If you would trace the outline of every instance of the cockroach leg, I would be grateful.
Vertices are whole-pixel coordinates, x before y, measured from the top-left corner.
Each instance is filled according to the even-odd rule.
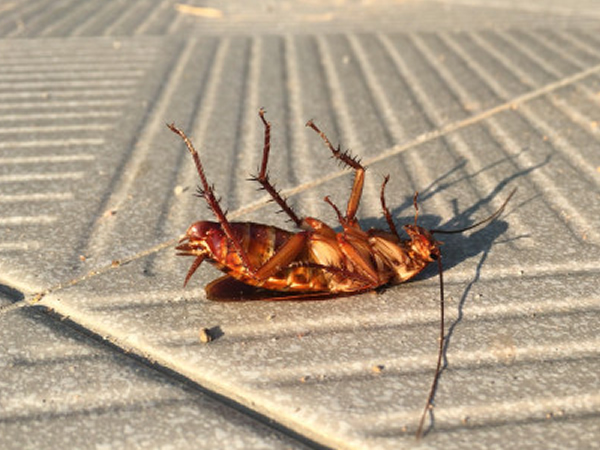
[[[381,281],[375,268],[372,263],[361,254],[350,242],[344,234],[340,233],[337,236],[340,249],[345,256],[354,264],[356,269],[367,279],[373,287],[381,285]]]
[[[337,150],[331,143],[324,133],[316,126],[312,120],[309,120],[306,124],[306,126],[311,128],[316,132],[317,132],[325,144],[330,150],[335,158],[336,158],[355,170],[355,176],[351,193],[347,207],[346,216],[345,218],[347,223],[352,224],[356,221],[355,217],[358,209],[362,193],[364,183],[365,169],[358,160],[347,152],[341,152],[339,145]]]
[[[302,220],[292,209],[270,181],[267,169],[268,161],[270,150],[270,130],[271,126],[265,117],[265,111],[261,108],[259,111],[259,116],[263,123],[265,128],[263,153],[261,167],[258,175],[251,176],[250,180],[259,182],[263,189],[269,193],[272,198],[299,228],[302,226]]]
[[[214,188],[208,182],[198,153],[190,140],[184,132],[173,124],[167,124],[169,129],[181,137],[192,156],[201,180],[201,187],[198,193],[206,200],[208,205],[213,212],[227,237],[232,243],[237,254],[245,267],[251,275],[255,275],[256,269],[251,264],[247,254],[240,241],[234,235],[231,226],[219,204],[214,194]]]
[[[334,210],[338,218],[338,220],[344,227],[345,225],[345,219],[342,215],[339,209],[331,200],[329,196],[325,196],[327,197],[324,197],[324,201],[330,205]]]
[[[418,200],[418,191],[416,191],[413,197],[413,205],[415,210],[414,225],[417,226],[417,221],[419,213],[419,208],[417,200]]]
[[[289,265],[297,257],[299,253],[305,249],[305,245],[309,235],[309,232],[304,231],[295,234],[286,242],[284,243],[272,257],[261,266],[256,275],[260,279],[267,279]]]
[[[202,263],[206,257],[205,255],[199,255],[201,256],[197,256],[192,265],[189,269],[184,281],[183,287],[185,288],[189,281],[192,276],[198,268]]]
[[[386,186],[389,181],[389,175],[386,175],[382,183],[380,195],[381,204],[384,216],[391,232],[400,240],[400,237],[390,212],[386,205],[385,196],[385,190]]]

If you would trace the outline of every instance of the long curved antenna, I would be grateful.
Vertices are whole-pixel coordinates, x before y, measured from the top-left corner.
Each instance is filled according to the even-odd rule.
[[[492,221],[496,219],[503,211],[510,200],[516,192],[517,188],[514,188],[502,205],[493,214],[486,218],[474,224],[464,228],[455,230],[443,230],[439,229],[429,230],[432,234],[436,233],[441,234],[454,234],[461,233],[480,226],[484,224]]]
[[[422,414],[416,434],[416,439],[420,440],[424,433],[424,425],[427,414],[429,412],[433,409],[433,401],[441,373],[441,368],[443,356],[445,339],[445,308],[444,295],[443,270],[441,254],[438,254],[437,262],[440,281],[440,307],[441,311],[440,316],[440,330],[438,354],[437,363],[434,378],[432,382],[426,404]]]

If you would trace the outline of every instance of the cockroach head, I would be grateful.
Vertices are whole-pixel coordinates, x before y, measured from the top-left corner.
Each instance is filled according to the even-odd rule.
[[[413,251],[430,262],[438,259],[440,254],[439,246],[441,245],[441,242],[435,240],[435,239],[430,231],[417,225],[411,224],[406,224],[403,228],[410,238],[409,245]]]
[[[218,224],[213,222],[205,221],[199,221],[192,224],[187,230],[184,236],[179,240],[180,244],[175,248],[184,254],[195,254],[198,248],[203,246],[201,244],[205,242],[210,238],[214,238],[218,241],[222,234]]]
[[[192,224],[187,230],[184,239],[195,240],[200,240],[204,239],[211,230],[215,228],[215,224],[213,222],[203,221],[199,221]]]

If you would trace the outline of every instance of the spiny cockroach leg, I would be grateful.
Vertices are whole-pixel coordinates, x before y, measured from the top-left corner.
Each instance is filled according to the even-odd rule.
[[[268,192],[271,197],[299,228],[302,226],[302,221],[287,203],[285,198],[283,198],[270,181],[267,169],[268,161],[270,150],[270,123],[265,118],[265,112],[262,108],[258,111],[265,128],[263,153],[261,167],[258,175],[250,177],[251,180],[260,183],[263,189]]]
[[[321,138],[332,153],[334,157],[355,170],[355,176],[351,193],[347,206],[346,217],[346,222],[350,224],[356,221],[355,216],[361,199],[364,182],[365,169],[358,160],[353,157],[347,152],[342,152],[339,147],[336,149],[331,143],[324,133],[316,126],[312,120],[309,120],[306,124],[306,126],[311,128],[318,133]]]
[[[382,183],[380,195],[381,204],[385,219],[391,232],[399,239],[400,239],[398,232],[389,210],[387,207],[385,200],[385,189],[387,184],[389,180],[389,175],[386,175]]]
[[[223,230],[228,239],[232,242],[236,252],[246,269],[253,275],[256,273],[256,269],[251,264],[247,254],[241,243],[234,235],[231,226],[219,204],[214,194],[214,188],[208,182],[198,153],[190,140],[184,132],[173,124],[167,124],[169,129],[181,137],[192,156],[201,180],[201,188],[200,193],[205,199],[208,205],[215,215]]]

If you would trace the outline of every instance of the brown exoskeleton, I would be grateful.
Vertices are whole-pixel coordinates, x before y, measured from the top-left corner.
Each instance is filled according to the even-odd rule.
[[[416,193],[413,200],[416,211],[414,223],[402,227],[410,239],[403,239],[398,232],[385,202],[384,192],[388,177],[384,179],[381,189],[381,206],[390,231],[375,229],[363,230],[355,218],[363,190],[365,169],[357,159],[333,146],[323,132],[310,120],[306,125],[317,132],[334,157],[354,170],[354,182],[344,216],[327,196],[324,200],[334,208],[343,231],[337,232],[320,220],[310,217],[300,218],[270,182],[267,170],[270,147],[270,125],[261,108],[259,115],[265,127],[263,155],[259,173],[251,179],[257,181],[301,231],[295,233],[272,226],[248,222],[229,222],[215,197],[214,190],[207,180],[198,153],[183,131],[171,124],[169,128],[183,139],[194,160],[201,182],[199,193],[206,201],[218,221],[200,221],[191,225],[177,248],[181,254],[196,257],[185,278],[184,286],[205,259],[227,274],[206,286],[207,297],[212,299],[243,298],[249,292],[247,286],[273,292],[269,299],[310,299],[365,292],[387,284],[397,284],[411,279],[433,261],[438,261],[441,291],[441,332],[436,373],[417,433],[421,437],[426,414],[430,408],[440,372],[444,339],[444,317],[442,272],[440,244],[434,237],[434,233],[458,233],[475,227],[494,219],[501,213],[514,191],[497,211],[486,219],[464,229],[451,231],[427,230],[417,225],[418,210]]]

